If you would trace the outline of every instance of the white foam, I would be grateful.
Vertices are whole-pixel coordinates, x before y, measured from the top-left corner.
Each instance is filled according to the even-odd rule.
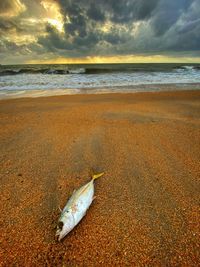
[[[180,83],[184,84],[189,83],[200,83],[200,71],[189,67],[188,65],[187,71],[184,69],[179,69],[174,71],[164,72],[124,72],[97,74],[81,74],[80,75],[81,71],[85,71],[85,69],[78,69],[79,73],[75,73],[71,74],[63,75],[58,74],[50,75],[40,73],[36,74],[22,74],[14,75],[0,76],[0,99],[8,95],[13,95],[15,96],[28,95],[32,90],[31,95],[34,90],[37,95],[48,95],[64,93],[72,93],[79,93],[79,89],[84,89],[84,88],[88,90],[96,88],[100,88],[104,88],[108,90],[112,88],[116,88],[118,86],[129,86],[153,84],[175,84]]]
[[[68,69],[68,73],[73,74],[83,74],[87,71],[83,68],[77,68],[75,69]]]

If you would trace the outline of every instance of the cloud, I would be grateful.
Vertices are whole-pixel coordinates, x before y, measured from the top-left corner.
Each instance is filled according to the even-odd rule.
[[[193,0],[175,0],[177,1],[171,0],[160,0],[159,4],[154,12],[152,20],[152,25],[154,29],[156,36],[160,36],[166,33],[178,20],[183,13],[187,11],[187,10],[190,6],[192,4]]]
[[[91,3],[87,11],[87,15],[89,18],[93,20],[102,22],[105,21],[105,13],[104,15],[102,7],[99,7],[93,3]]]
[[[5,0],[0,2],[0,26],[1,42],[0,59],[12,58],[11,55],[17,58],[17,56],[23,60],[29,59],[38,55],[46,57],[70,57],[105,56],[131,55],[133,54],[160,55],[158,54],[172,55],[185,52],[195,56],[200,50],[200,20],[199,16],[200,12],[200,0],[123,0],[119,1],[113,0],[103,0],[99,1],[91,0],[40,0],[36,1],[30,0]]]
[[[2,0],[4,1],[0,1],[0,17],[13,17],[18,15],[22,12],[26,10],[26,8],[24,4],[19,0]]]
[[[38,44],[42,45],[46,50],[48,52],[60,52],[57,50],[71,50],[72,48],[72,44],[67,40],[60,35],[59,31],[54,27],[50,25],[47,25],[46,28],[46,33],[48,33],[48,35],[46,36],[42,36],[38,38]]]
[[[132,21],[144,20],[149,18],[156,7],[159,1],[160,0],[148,0],[150,1],[142,0],[139,1],[135,0],[113,1],[115,0],[111,1],[108,1],[107,5],[111,15],[111,20],[116,23],[126,23]]]

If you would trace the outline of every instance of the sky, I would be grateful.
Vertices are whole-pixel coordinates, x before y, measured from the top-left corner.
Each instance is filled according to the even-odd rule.
[[[111,63],[158,62],[193,62],[200,63],[200,0],[0,0],[0,64],[47,63]]]

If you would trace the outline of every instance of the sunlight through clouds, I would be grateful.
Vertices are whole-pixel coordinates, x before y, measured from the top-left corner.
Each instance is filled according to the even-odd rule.
[[[45,59],[61,63],[66,61],[75,62],[120,62],[149,62],[150,60],[158,62],[170,62],[187,60],[196,62],[199,57],[200,51],[200,22],[199,18],[200,8],[200,4],[199,0],[167,0],[147,0],[136,1],[134,0],[124,0],[120,1],[112,0],[107,1],[81,0],[72,1],[68,0],[5,0],[0,2],[0,60],[2,64],[7,64],[13,60],[23,63],[34,61],[39,62]],[[24,51],[29,51],[29,53],[24,53]]]
[[[18,15],[26,10],[26,8],[25,4],[24,4],[19,0],[5,1],[7,0],[1,0],[2,1],[1,6],[0,18],[1,17],[5,17],[9,18],[18,16]]]
[[[47,22],[55,27],[58,31],[62,32],[64,31],[63,26],[63,18],[60,12],[59,5],[54,1],[55,2],[49,1],[42,1],[41,4],[45,9],[47,13],[48,17],[43,20],[46,22]]]

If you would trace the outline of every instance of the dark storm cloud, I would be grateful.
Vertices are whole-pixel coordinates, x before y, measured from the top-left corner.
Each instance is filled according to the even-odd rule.
[[[71,16],[70,19],[70,23],[65,23],[65,32],[71,34],[71,35],[75,35],[77,34],[81,37],[85,37],[86,33],[86,21],[85,17],[81,14],[77,14],[79,15]]]
[[[152,12],[156,7],[159,1],[160,0],[148,0],[150,1],[143,0],[137,1],[139,0],[129,0],[117,1],[111,0],[107,2],[108,9],[111,15],[111,19],[113,22],[120,23],[126,23],[132,21],[144,20],[150,17]]]
[[[88,18],[92,19],[96,21],[104,21],[109,18],[112,21],[118,23],[126,23],[130,21],[142,20],[150,17],[152,12],[156,7],[160,0],[123,0],[119,1],[113,0],[102,0],[95,3],[91,0],[85,1],[87,0],[77,0],[73,1],[67,0],[59,0],[60,6],[61,6],[61,10],[64,16],[67,15],[71,18],[72,17],[77,16],[77,14],[86,14]]]
[[[180,17],[189,10],[190,6],[196,1],[192,0],[133,0],[120,0],[122,1],[110,0],[95,1],[87,0],[77,0],[73,1],[67,0],[59,0],[60,5],[64,19],[68,17],[69,21],[65,20],[65,32],[66,36],[70,35],[75,37],[74,40],[74,45],[80,48],[86,45],[90,46],[90,40],[93,45],[99,41],[104,41],[116,46],[125,43],[127,39],[132,39],[132,45],[130,44],[126,48],[128,53],[133,53],[140,50],[137,44],[141,42],[130,35],[122,38],[120,34],[112,30],[108,33],[102,33],[95,29],[99,23],[100,24],[109,21],[115,25],[124,25],[127,29],[131,30],[131,24],[135,22],[147,21],[150,24],[149,31],[154,33],[150,36],[148,31],[143,39],[150,37],[153,38],[160,37],[159,45],[156,41],[152,40],[152,44],[147,47],[146,44],[140,45],[142,54],[145,49],[148,51],[153,51],[157,48],[164,51],[168,48],[175,47],[173,43],[169,44],[165,42],[165,38],[162,36],[175,26]],[[180,34],[180,28],[178,33],[178,31],[173,34]],[[140,38],[141,34],[139,33],[136,38]],[[190,31],[192,25],[186,29]],[[184,35],[184,26],[182,29]],[[155,43],[155,47],[151,46]],[[91,35],[94,38],[90,38]],[[196,33],[191,33],[192,35]]]
[[[5,0],[0,2],[0,30],[1,40],[0,44],[2,53],[30,53],[45,54],[52,53],[58,56],[64,56],[75,57],[93,55],[99,55],[104,56],[108,55],[137,54],[153,54],[191,51],[195,56],[200,49],[200,0],[98,0],[37,0]],[[47,20],[41,20],[46,16],[47,18],[50,12],[54,12],[54,7],[49,11],[51,4],[57,6],[63,25],[63,31],[59,31],[59,28]],[[20,44],[22,36],[33,36],[35,41]],[[15,43],[16,38],[19,43]]]
[[[96,21],[105,21],[105,13],[104,15],[103,11],[101,7],[99,7],[93,3],[91,3],[87,12],[87,16],[91,19],[95,20]]]
[[[200,24],[200,18],[198,19],[186,22],[185,25],[184,25],[181,27],[180,28],[178,31],[179,34],[186,34],[186,33],[191,31],[196,30],[197,26],[198,28]]]
[[[89,53],[88,50],[94,48],[96,44],[100,41],[101,36],[91,31],[86,35],[84,37],[80,35],[74,36],[72,41],[69,41],[69,39],[59,33],[60,32],[53,27],[49,25],[47,25],[46,31],[48,34],[48,36],[38,38],[38,42],[39,44],[46,48],[47,51],[51,52],[55,52],[55,53],[68,55],[68,54],[73,57],[77,55],[75,54],[82,55],[86,53]]]
[[[176,41],[168,46],[167,49],[171,51],[199,51],[199,56],[200,54],[200,20],[194,22],[190,22],[190,23],[185,25],[177,34],[175,41],[176,39]]]
[[[184,14],[183,18],[178,23],[174,25],[172,33],[167,36],[174,40],[174,41],[171,42],[167,48],[172,51],[195,51],[200,51],[200,1],[193,1],[193,2],[188,9]]]
[[[159,36],[165,34],[165,32],[169,30],[178,20],[183,13],[187,11],[187,10],[193,2],[193,0],[175,0],[177,1],[171,0],[160,0],[159,4],[153,15],[152,22],[153,27],[156,35]]]
[[[108,0],[96,1],[96,2],[89,0],[77,0],[73,1],[67,0],[59,0],[61,11],[63,16],[64,24],[65,37],[67,40],[71,36],[73,39],[73,44],[75,49],[83,49],[83,54],[88,52],[86,51],[85,46],[89,48],[103,41],[115,46],[119,44],[124,43],[129,37],[122,36],[122,34],[114,29],[116,22],[119,25],[123,25],[130,27],[129,25],[135,21],[148,19],[155,8],[159,0],[139,0],[121,0],[123,1]],[[111,32],[101,32],[98,28],[102,26],[102,24],[109,21],[113,23],[114,27],[112,27]],[[53,34],[48,33],[50,42],[55,44],[56,49],[58,46],[53,39]],[[64,49],[63,41],[59,39],[57,34],[55,38],[59,44],[62,43],[62,49]],[[68,49],[66,42],[66,50]]]
[[[84,37],[86,38],[79,37],[79,36],[75,38],[73,44],[74,42],[75,47],[84,47],[88,49],[88,48],[92,48],[91,47],[96,45],[100,39],[101,37],[96,34],[92,32],[91,32]]]
[[[127,24],[131,23],[135,21],[147,19],[150,17],[152,12],[156,7],[159,0],[139,0],[124,0],[120,1],[112,0],[108,0],[96,1],[96,2],[89,0],[78,0],[74,1],[66,0],[59,0],[60,5],[63,16],[65,22],[64,27],[66,36],[71,35],[76,36],[75,41],[78,39],[80,44],[86,44],[86,40],[94,40],[95,29],[97,25],[103,23],[107,21],[111,21],[113,23],[123,24]],[[105,34],[105,41],[112,43],[114,43],[114,39],[118,44],[122,38],[119,36],[118,40],[116,33],[111,38],[111,32],[109,35]],[[96,35],[102,35],[100,37],[96,36],[95,39],[102,40],[103,35],[96,31]],[[87,38],[92,35],[94,38]],[[81,37],[83,40],[81,43]]]
[[[69,43],[67,39],[61,37],[58,31],[53,27],[49,25],[47,25],[46,30],[47,34],[48,32],[48,37],[39,37],[38,39],[38,43],[43,46],[49,51],[54,52],[57,50],[55,49],[62,50],[69,50],[73,49],[73,48],[72,44]]]

